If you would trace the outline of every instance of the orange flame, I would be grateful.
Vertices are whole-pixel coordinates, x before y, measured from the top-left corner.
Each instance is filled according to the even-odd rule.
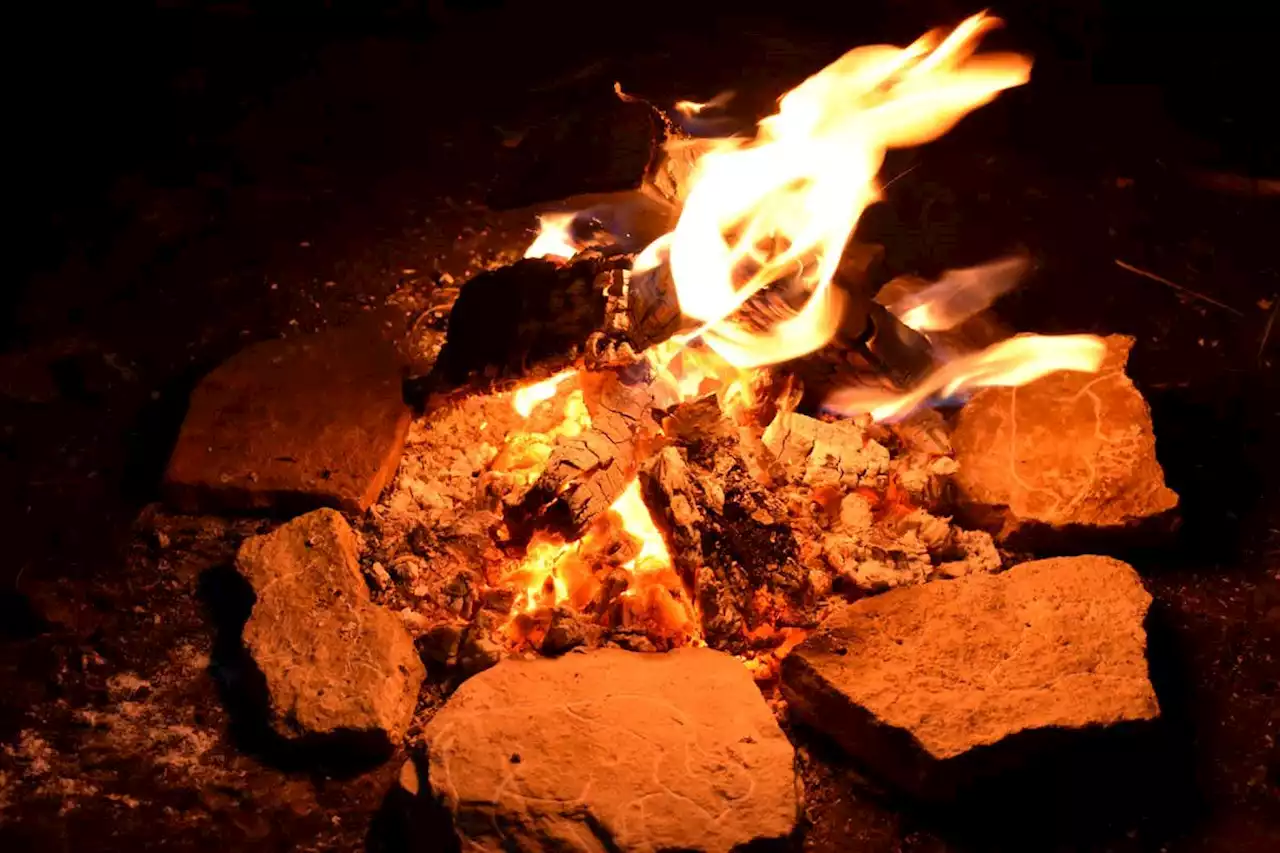
[[[682,312],[704,323],[706,343],[739,368],[760,366],[798,357],[820,348],[835,335],[841,315],[842,295],[831,283],[844,247],[864,209],[879,198],[876,177],[887,149],[917,145],[939,137],[971,110],[991,100],[1000,91],[1028,80],[1030,60],[1018,55],[973,56],[980,36],[1000,23],[983,13],[968,19],[945,37],[932,31],[908,47],[876,46],[856,48],[785,95],[776,114],[761,121],[755,140],[716,140],[696,163],[687,200],[669,244],[669,258]],[[797,282],[808,298],[795,314],[760,331],[724,321],[756,292],[779,280]]]
[[[513,392],[512,401],[513,408],[523,418],[529,417],[537,405],[554,397],[560,384],[574,374],[575,370],[565,370],[537,383],[519,388]]]
[[[889,310],[907,326],[920,332],[943,331],[951,329],[988,307],[993,301],[1016,286],[1027,270],[1029,263],[1024,256],[1011,256],[971,268],[946,271],[938,281],[914,294],[909,295],[889,306]]]
[[[571,228],[576,214],[571,212],[539,215],[539,232],[533,243],[528,247],[524,254],[524,258],[544,258],[549,256],[570,259],[577,253],[578,249],[572,237]]]
[[[900,395],[876,389],[846,389],[835,393],[824,402],[825,409],[844,414],[870,413],[875,420],[882,421],[898,418],[931,401],[958,397],[984,387],[1001,386],[1020,386],[1057,371],[1098,372],[1106,352],[1105,342],[1097,336],[1080,334],[1055,336],[1021,335],[997,343],[981,351],[960,357],[935,371],[916,387]]]

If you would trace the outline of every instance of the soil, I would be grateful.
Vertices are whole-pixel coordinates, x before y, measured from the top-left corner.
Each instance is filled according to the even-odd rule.
[[[341,324],[368,313],[398,324],[473,271],[517,255],[534,223],[533,210],[493,214],[480,203],[521,130],[615,81],[660,103],[734,88],[749,113],[852,45],[884,38],[899,42],[971,10],[946,2],[895,4],[836,13],[760,12],[748,1],[658,26],[644,7],[600,38],[597,18],[537,5],[463,11],[446,4],[291,5],[287,16],[240,2],[205,11],[114,9],[110,20],[36,21],[24,46],[35,79],[11,107],[28,115],[11,202],[21,217],[0,333],[0,471],[6,551],[0,571],[0,843],[6,849],[446,849],[439,828],[405,819],[395,785],[400,760],[363,772],[282,755],[237,703],[237,625],[248,613],[227,573],[238,542],[274,522],[167,516],[149,509],[195,380],[246,344]],[[1005,95],[928,148],[890,156],[887,201],[864,218],[858,237],[885,245],[885,273],[934,274],[1025,246],[1038,266],[1031,283],[999,304],[1000,320],[1020,330],[1125,333],[1136,339],[1128,371],[1151,405],[1159,459],[1185,516],[1175,547],[1130,558],[1153,597],[1151,665],[1166,739],[1123,779],[1067,771],[1046,785],[951,809],[915,807],[879,789],[825,740],[796,728],[809,821],[797,850],[954,851],[974,849],[1267,850],[1280,838],[1280,449],[1280,332],[1274,201],[1204,176],[1276,177],[1275,145],[1236,79],[1258,79],[1267,24],[1219,7],[1212,26],[1166,9],[1156,38],[1148,21],[1083,3],[1009,3],[1010,28],[992,39],[1037,55],[1032,85]],[[448,686],[429,676],[411,740]],[[1156,273],[1181,290],[1117,267],[1116,260]]]

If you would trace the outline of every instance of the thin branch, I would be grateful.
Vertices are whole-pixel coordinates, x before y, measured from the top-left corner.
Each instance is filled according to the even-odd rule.
[[[1151,272],[1139,268],[1115,258],[1114,263],[1121,268],[1164,285],[1188,296],[1214,305],[1243,318],[1243,312],[1214,298],[1190,289]]]
[[[1280,310],[1280,301],[1277,301],[1270,313],[1266,322],[1257,352],[1257,359],[1260,364],[1262,362],[1262,358],[1274,326],[1277,315]]]

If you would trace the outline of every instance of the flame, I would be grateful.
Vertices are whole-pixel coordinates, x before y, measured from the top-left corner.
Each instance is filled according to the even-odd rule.
[[[641,496],[639,479],[633,480],[609,508],[619,516],[623,529],[641,542],[639,554],[623,566],[636,572],[659,571],[671,567],[671,559],[665,542]]]
[[[575,374],[575,370],[565,370],[537,383],[519,388],[513,392],[512,401],[513,408],[522,418],[528,418],[537,405],[554,397],[560,384],[567,379]]]
[[[761,366],[801,356],[822,347],[835,335],[841,316],[842,294],[831,284],[844,247],[864,209],[879,198],[876,177],[887,149],[921,144],[942,135],[969,111],[989,101],[1001,90],[1027,81],[1031,62],[1018,54],[973,56],[978,39],[1000,21],[980,13],[968,19],[946,36],[932,31],[905,49],[882,45],[856,48],[785,95],[777,113],[762,120],[755,140],[716,140],[696,162],[685,207],[669,242],[669,261],[683,313],[704,323],[705,342],[736,367]],[[794,282],[808,297],[794,314],[763,329],[751,329],[725,320],[752,296],[775,282]]]
[[[524,258],[544,258],[549,256],[570,259],[577,253],[578,249],[572,236],[572,225],[576,216],[575,212],[543,214],[539,216],[539,232],[533,243],[528,247],[524,254]]]
[[[900,395],[876,389],[847,389],[835,393],[824,402],[825,409],[843,414],[869,413],[877,421],[896,419],[933,400],[946,400],[986,387],[1023,385],[1057,371],[1096,372],[1101,367],[1106,351],[1105,341],[1097,336],[1080,334],[1058,336],[1020,335],[997,343],[981,351],[960,357],[935,371],[916,387]]]
[[[700,102],[689,100],[678,101],[673,105],[676,111],[687,117],[693,117],[709,109],[717,109],[726,106],[733,98],[735,93],[730,90],[718,94],[706,102]]]
[[[971,268],[947,271],[934,283],[913,294],[908,295],[889,306],[889,310],[907,326],[919,332],[944,331],[953,328],[989,306],[996,299],[1016,286],[1026,273],[1029,263],[1025,256],[1011,256]]]

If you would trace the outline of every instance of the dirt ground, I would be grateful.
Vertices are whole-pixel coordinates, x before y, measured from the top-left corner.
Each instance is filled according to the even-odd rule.
[[[444,273],[457,278],[523,244],[533,213],[491,214],[482,201],[510,143],[531,123],[610,96],[613,82],[662,102],[735,88],[748,103],[764,103],[850,46],[884,37],[900,42],[971,9],[935,1],[821,18],[817,12],[692,14],[668,27],[601,25],[581,10],[527,3],[468,10],[449,5],[379,4],[376,12],[302,5],[275,18],[236,3],[217,13],[137,5],[138,21],[162,28],[158,39],[131,18],[32,23],[32,84],[12,103],[26,119],[10,202],[20,213],[0,332],[0,470],[5,553],[0,579],[0,844],[5,850],[248,850],[447,849],[447,839],[404,814],[394,788],[398,759],[363,775],[283,763],[219,690],[239,677],[218,626],[235,606],[216,583],[240,539],[271,521],[165,517],[152,502],[191,387],[203,373],[248,342],[303,333],[376,312],[397,323],[396,292],[428,297]],[[1012,4],[1003,43],[1037,55],[1034,82],[981,110],[936,145],[891,156],[885,172],[900,176],[860,226],[860,237],[883,243],[891,271],[930,274],[1024,246],[1038,263],[1031,284],[1000,303],[1000,318],[1023,330],[1117,332],[1137,337],[1130,372],[1152,405],[1159,455],[1186,519],[1173,548],[1130,555],[1154,598],[1151,664],[1165,719],[1131,754],[1081,755],[1077,763],[952,808],[925,808],[893,798],[812,733],[796,730],[809,821],[794,847],[811,851],[1108,850],[1266,851],[1280,842],[1280,450],[1280,268],[1275,257],[1276,205],[1251,178],[1277,178],[1275,141],[1234,86],[1265,26],[1178,23],[1157,39],[1139,22],[1092,4]],[[1209,40],[1202,81],[1180,59],[1201,37]],[[1164,277],[1164,284],[1117,266],[1117,260]]]

